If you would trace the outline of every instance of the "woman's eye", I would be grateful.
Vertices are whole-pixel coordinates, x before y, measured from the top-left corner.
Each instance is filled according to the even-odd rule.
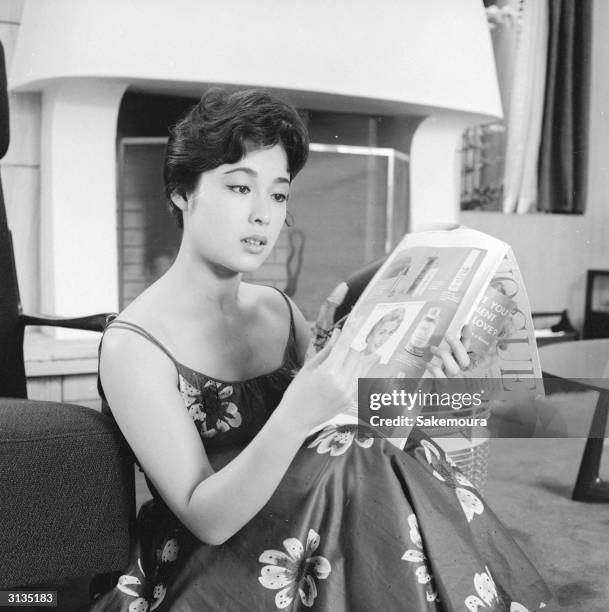
[[[250,193],[250,189],[248,186],[242,185],[228,185],[229,189],[234,192],[237,193],[244,195]]]
[[[287,194],[280,193],[276,193],[272,195],[272,196],[275,201],[279,203],[283,203],[287,202],[288,198]]]

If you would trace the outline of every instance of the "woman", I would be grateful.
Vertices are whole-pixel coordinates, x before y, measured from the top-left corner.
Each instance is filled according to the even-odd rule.
[[[403,321],[405,312],[404,308],[398,307],[389,312],[382,317],[372,326],[365,339],[365,347],[362,352],[367,355],[373,354],[386,343],[389,339],[399,328]]]
[[[309,327],[293,302],[273,288],[242,283],[242,274],[257,269],[269,254],[284,223],[291,184],[307,157],[308,137],[295,109],[269,94],[255,89],[231,94],[213,89],[172,129],[165,161],[166,191],[184,234],[174,265],[115,319],[105,333],[100,358],[100,381],[113,414],[147,476],[154,499],[139,515],[140,538],[130,566],[113,589],[96,601],[96,610],[231,610],[315,609],[335,612],[366,610],[534,610],[547,595],[538,575],[465,478],[448,467],[443,455],[430,441],[415,434],[405,452],[380,439],[358,438],[353,427],[330,427],[309,437],[310,430],[348,407],[357,364],[345,364],[346,351],[334,350],[336,332],[326,347],[302,365],[309,340]],[[444,373],[454,374],[468,363],[462,343],[452,341],[453,352],[442,354]]]

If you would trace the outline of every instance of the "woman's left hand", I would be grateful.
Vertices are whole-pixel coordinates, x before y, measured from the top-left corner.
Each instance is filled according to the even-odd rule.
[[[330,338],[334,325],[334,316],[337,309],[345,299],[348,289],[346,282],[342,282],[333,289],[333,290],[323,303],[318,314],[313,330],[313,336],[310,345],[307,350],[305,360],[306,361],[322,349]]]
[[[470,361],[467,350],[467,345],[469,344],[470,328],[466,325],[462,330],[460,338],[446,336],[445,339],[449,346],[449,349],[441,349],[437,347],[431,347],[432,354],[440,360],[439,364],[435,359],[427,365],[427,369],[432,376],[436,378],[453,378],[462,376],[464,371],[468,369],[470,365]]]

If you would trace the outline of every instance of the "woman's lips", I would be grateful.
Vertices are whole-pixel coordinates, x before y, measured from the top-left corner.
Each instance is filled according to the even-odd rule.
[[[265,236],[257,235],[253,235],[241,239],[241,243],[242,243],[246,251],[253,254],[258,254],[262,252],[267,243],[267,239]]]

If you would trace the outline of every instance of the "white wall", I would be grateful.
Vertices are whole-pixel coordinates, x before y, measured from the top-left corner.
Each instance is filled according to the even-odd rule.
[[[609,2],[600,0],[594,2],[592,50],[588,194],[585,215],[548,215],[544,214],[512,215],[484,212],[461,212],[460,221],[464,224],[499,237],[512,245],[525,279],[533,310],[558,310],[567,307],[575,323],[581,324],[584,310],[586,269],[609,269],[609,75],[606,62],[609,57],[609,38],[605,35],[609,20]]]
[[[491,43],[483,7],[479,0],[379,0],[373,4],[366,0],[314,0],[285,3],[278,0],[236,0],[226,5],[208,0],[129,0],[26,0],[9,77],[14,92],[42,91],[41,168],[41,308],[50,313],[74,314],[117,309],[115,132],[119,101],[127,87],[177,94],[197,94],[211,83],[273,87],[289,92],[294,102],[306,108],[386,114],[427,116],[412,138],[411,154],[419,160],[411,165],[411,228],[424,224],[432,210],[449,222],[457,216],[457,184],[453,158],[460,130],[469,123],[499,116],[501,109]]]
[[[320,92],[425,107],[447,108],[495,116],[502,114],[486,18],[480,0],[376,0],[317,0],[282,2],[275,0],[234,0],[224,4],[210,0],[103,0],[27,0],[11,75],[11,85],[16,88],[40,89],[49,80],[90,77],[119,79],[172,91],[194,85],[198,92],[204,83],[255,85],[307,92]]]
[[[36,92],[10,93],[9,98],[11,142],[7,153],[0,165],[0,169],[9,225],[12,232],[22,304],[26,312],[37,312],[39,308],[39,207],[41,94]],[[23,0],[0,0],[0,39],[4,47],[8,71],[18,36],[23,5]]]

